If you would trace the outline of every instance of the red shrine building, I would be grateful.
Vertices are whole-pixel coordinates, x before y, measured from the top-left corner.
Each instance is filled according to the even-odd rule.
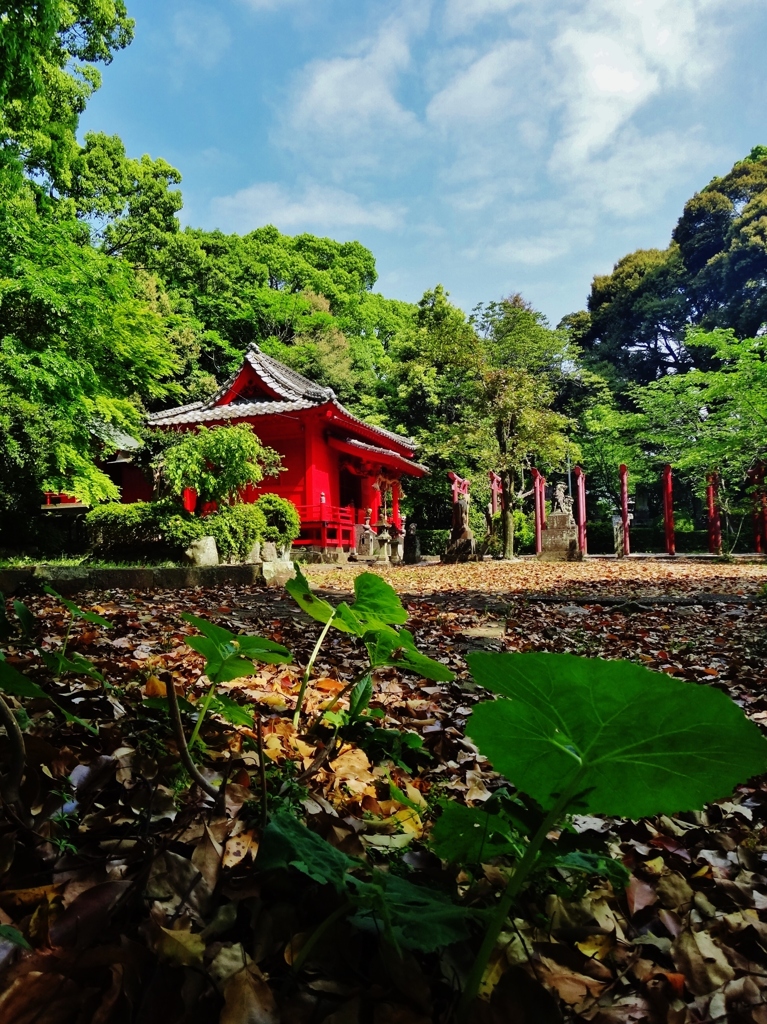
[[[401,529],[399,502],[402,476],[422,477],[428,470],[414,460],[415,445],[412,440],[358,419],[338,401],[332,389],[320,386],[261,351],[254,343],[249,346],[241,367],[211,398],[149,415],[149,424],[157,428],[181,430],[248,422],[263,443],[280,453],[285,470],[276,477],[266,477],[258,488],[249,487],[243,498],[254,502],[261,493],[275,493],[295,503],[302,520],[302,535],[296,543],[321,547],[356,547],[356,527],[364,523],[368,509],[373,526],[383,515]],[[132,474],[124,477],[123,502],[148,497],[148,493],[133,493]]]

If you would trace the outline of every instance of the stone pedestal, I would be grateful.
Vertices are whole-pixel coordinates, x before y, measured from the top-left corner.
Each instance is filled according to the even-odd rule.
[[[568,561],[579,560],[583,557],[578,547],[578,529],[574,519],[571,514],[564,512],[553,512],[548,517],[545,529],[541,530],[541,550],[540,559],[547,561]]]
[[[184,553],[185,558],[193,565],[198,566],[213,566],[219,564],[219,558],[215,539],[211,536],[204,536],[192,541],[190,545]]]

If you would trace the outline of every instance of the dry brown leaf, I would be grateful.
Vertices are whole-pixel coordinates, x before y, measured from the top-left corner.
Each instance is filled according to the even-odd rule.
[[[225,1004],[219,1019],[219,1024],[279,1024],[280,1018],[272,991],[256,966],[252,964],[229,977],[224,987]]]
[[[696,995],[706,995],[734,978],[735,974],[722,949],[705,930],[697,932],[685,929],[674,942],[671,948],[671,956],[678,971],[684,975],[689,989]]]

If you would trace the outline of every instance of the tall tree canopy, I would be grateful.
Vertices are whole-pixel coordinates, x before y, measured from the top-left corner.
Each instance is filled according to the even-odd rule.
[[[716,178],[687,202],[666,250],[638,250],[620,259],[611,274],[595,276],[588,301],[588,322],[581,324],[581,343],[591,363],[609,367],[618,381],[644,384],[668,374],[709,366],[709,353],[705,348],[685,345],[686,330],[691,326],[732,328],[738,337],[754,336],[767,321],[767,147],[757,146],[724,177]]]

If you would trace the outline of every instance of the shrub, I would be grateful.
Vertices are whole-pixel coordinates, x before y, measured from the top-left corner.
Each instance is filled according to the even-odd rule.
[[[255,504],[242,504],[223,505],[214,513],[201,520],[196,520],[200,525],[203,534],[209,534],[215,538],[219,555],[222,559],[240,561],[246,558],[256,542],[265,539],[268,528],[263,511]]]
[[[109,551],[119,548],[128,548],[160,541],[159,531],[157,527],[155,505],[147,502],[138,502],[131,504],[124,504],[114,502],[97,506],[86,514],[85,521],[91,545],[105,551]]]
[[[193,517],[173,501],[164,500],[156,503],[138,502],[131,504],[110,503],[93,508],[86,516],[86,525],[91,545],[104,553],[118,552],[160,555],[169,552],[177,554],[186,549],[193,540],[206,533],[202,520]]]
[[[299,536],[301,527],[300,517],[294,503],[277,495],[268,493],[261,496],[254,506],[261,511],[265,520],[263,539],[278,544],[288,545]]]

